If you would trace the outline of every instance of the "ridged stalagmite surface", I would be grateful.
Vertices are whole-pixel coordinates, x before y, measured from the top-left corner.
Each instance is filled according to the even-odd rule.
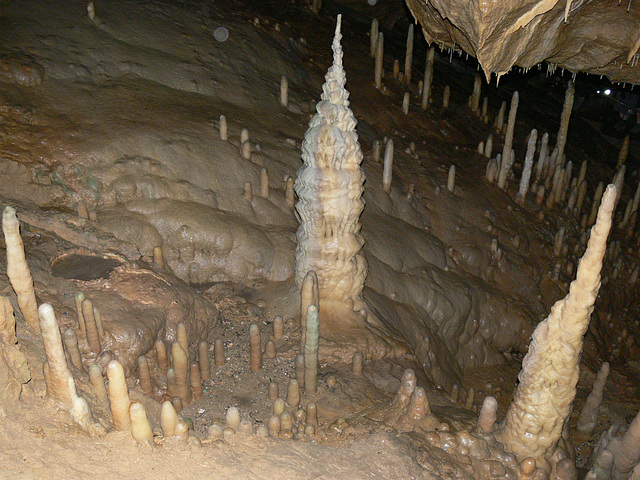
[[[363,287],[367,269],[366,262],[360,251],[363,244],[360,228],[359,217],[364,207],[363,194],[364,173],[359,169],[363,157],[355,130],[356,120],[349,106],[348,93],[345,87],[346,77],[343,69],[340,27],[341,18],[339,15],[333,44],[334,62],[327,72],[321,100],[316,107],[317,112],[311,120],[302,145],[302,156],[303,164],[296,174],[295,189],[299,199],[296,208],[302,220],[297,232],[296,267],[296,284],[301,287],[305,274],[313,269],[318,275],[320,298],[342,301],[353,300],[357,305]]]
[[[31,273],[25,258],[24,245],[20,234],[19,225],[15,209],[9,206],[4,209],[2,221],[2,226],[5,239],[7,262],[7,275],[17,296],[20,309],[28,325],[37,331],[39,327],[39,321],[38,308]]]
[[[74,380],[68,368],[58,324],[53,308],[50,304],[44,303],[39,308],[40,328],[45,348],[46,358],[44,369],[48,395],[70,411],[71,415],[77,423],[88,431],[92,430],[92,416],[86,400],[78,396]]]
[[[534,331],[528,352],[523,361],[523,368],[519,375],[520,383],[498,435],[507,448],[522,458],[531,457],[544,464],[552,453],[560,437],[574,399],[579,371],[578,367],[583,340],[600,284],[600,273],[608,234],[610,230],[616,194],[614,185],[609,185],[603,197],[596,222],[592,229],[587,249],[579,264],[575,280],[571,285],[568,295],[553,306],[549,315]]]

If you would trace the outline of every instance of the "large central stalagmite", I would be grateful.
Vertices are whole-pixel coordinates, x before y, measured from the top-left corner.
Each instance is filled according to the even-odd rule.
[[[586,251],[579,264],[575,280],[571,284],[568,295],[554,304],[547,319],[540,323],[533,334],[528,353],[524,358],[522,370],[519,375],[520,382],[514,399],[508,411],[498,435],[507,448],[522,458],[533,457],[544,468],[556,448],[575,396],[579,372],[578,367],[583,341],[600,285],[600,273],[615,205],[616,187],[609,185],[603,197],[596,222],[592,230]]]
[[[301,224],[297,231],[296,268],[296,283],[300,288],[305,275],[310,271],[316,271],[318,278],[321,302],[340,302],[352,309],[362,307],[361,294],[367,269],[366,261],[360,251],[363,245],[359,220],[364,207],[362,196],[365,177],[360,167],[363,156],[355,130],[356,120],[349,106],[349,93],[345,88],[346,78],[342,63],[342,54],[340,27],[342,16],[338,16],[336,31],[332,46],[335,61],[326,74],[321,101],[316,105],[317,112],[311,120],[302,145],[302,156],[303,164],[297,173],[295,189],[299,199],[296,208],[300,216]]]

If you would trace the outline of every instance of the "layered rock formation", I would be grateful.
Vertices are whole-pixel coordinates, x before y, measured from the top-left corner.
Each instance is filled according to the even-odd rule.
[[[427,41],[446,47],[458,46],[478,59],[488,79],[491,74],[503,75],[515,66],[530,68],[544,61],[573,72],[581,71],[599,75],[607,75],[612,81],[621,82],[640,83],[640,69],[637,65],[640,45],[640,3],[631,1],[619,2],[590,1],[524,0],[500,2],[453,0],[407,0],[407,4],[415,17],[422,25]]]

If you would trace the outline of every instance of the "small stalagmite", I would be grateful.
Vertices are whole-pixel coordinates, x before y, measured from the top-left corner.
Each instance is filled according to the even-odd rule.
[[[304,351],[304,383],[305,389],[310,395],[315,395],[317,391],[318,350],[319,330],[319,325],[318,310],[313,304],[307,309],[306,320],[306,339]]]
[[[450,97],[450,86],[448,85],[446,85],[443,92],[443,108],[447,108],[449,107]]]
[[[73,328],[67,328],[64,333],[64,343],[66,350],[69,354],[71,361],[75,367],[82,371],[84,370],[78,344],[78,340],[76,332]]]
[[[277,350],[275,342],[273,339],[268,339],[266,343],[265,344],[264,353],[264,357],[268,359],[272,359],[276,358],[277,354]]]
[[[268,396],[269,400],[274,401],[279,397],[279,388],[278,384],[274,382],[270,382],[268,388]]]
[[[177,394],[177,383],[176,376],[175,372],[173,368],[169,368],[166,373],[167,383],[167,389],[166,389],[168,397],[175,397]]]
[[[262,367],[262,361],[261,340],[260,331],[258,325],[254,323],[250,325],[249,333],[250,339],[250,366],[251,370],[255,372],[260,370]]]
[[[379,24],[378,19],[374,18],[371,23],[370,34],[370,56],[373,57],[375,56],[376,48],[376,44],[378,36],[379,28]]]
[[[189,364],[188,357],[185,351],[179,342],[175,341],[172,345],[173,369],[175,373],[176,381],[176,392],[177,396],[182,402],[183,406],[189,405],[191,401],[191,388],[189,376]]]
[[[85,299],[85,295],[81,292],[77,292],[75,296],[75,301],[76,311],[78,319],[78,330],[81,337],[86,337],[86,329],[85,322],[82,310],[82,303]]]
[[[300,348],[303,353],[305,344],[306,332],[306,328],[305,315],[310,305],[319,305],[320,296],[319,295],[319,290],[318,277],[315,271],[311,270],[305,274],[301,288],[301,336]]]
[[[405,62],[404,67],[404,75],[407,86],[410,84],[412,76],[413,48],[414,44],[414,24],[410,23],[408,30],[407,40],[406,45]]]
[[[39,332],[40,327],[40,323],[38,310],[33,281],[29,267],[26,260],[23,241],[20,232],[20,228],[14,207],[7,206],[3,211],[2,224],[6,247],[7,267],[7,275],[14,290],[17,296],[19,306],[23,316],[29,327]]]
[[[179,420],[177,413],[171,401],[166,401],[162,403],[161,411],[160,422],[164,437],[171,437],[175,435],[176,430]]]
[[[183,322],[178,322],[176,330],[176,339],[184,351],[187,356],[187,360],[189,360],[190,354],[190,344],[187,331],[186,326]]]
[[[273,339],[278,340],[282,338],[284,334],[284,322],[282,316],[278,315],[274,317],[273,324]]]
[[[287,176],[285,183],[285,201],[287,205],[291,208],[295,208],[295,197],[294,184],[294,180],[292,176]]]
[[[200,368],[198,362],[192,362],[190,370],[190,381],[194,399],[197,400],[203,396],[202,379],[200,375]]]
[[[209,344],[205,341],[201,341],[199,344],[199,366],[201,379],[204,381],[207,381],[211,379],[210,365],[209,358]]]
[[[384,52],[384,34],[379,31],[376,45],[374,71],[374,81],[376,89],[381,89],[382,85],[383,58]]]
[[[372,158],[375,163],[376,161],[376,163],[380,161],[381,145],[379,140],[375,140],[373,143],[372,148]]]
[[[107,367],[107,375],[109,382],[109,397],[114,427],[116,430],[125,431],[130,429],[130,418],[129,414],[130,402],[128,390],[122,365],[116,360],[112,360]]]
[[[428,107],[430,99],[432,85],[435,54],[435,49],[432,45],[428,50],[426,59],[422,95],[421,103],[421,107],[424,111]],[[447,105],[444,105],[446,109],[448,105],[448,97],[447,99]]]
[[[483,155],[488,158],[491,158],[493,151],[493,136],[491,133],[488,137],[484,147]]]
[[[226,357],[224,341],[220,338],[214,340],[214,358],[215,366],[218,367],[224,366],[226,362]]]
[[[605,361],[598,372],[591,391],[583,407],[577,422],[576,428],[578,432],[588,435],[591,435],[597,424],[598,416],[605,384],[609,373],[609,364]]]
[[[407,115],[409,111],[410,101],[410,94],[409,92],[405,92],[403,99],[402,106],[402,110],[405,115]]]
[[[243,186],[243,194],[246,200],[251,203],[253,202],[253,191],[252,184],[249,182],[245,182]]]
[[[426,392],[423,387],[416,387],[412,393],[410,399],[407,413],[411,420],[418,420],[422,418],[430,412],[430,407]]]
[[[489,433],[493,432],[496,419],[498,404],[496,399],[491,396],[487,396],[483,401],[480,411],[478,419],[477,427],[480,432],[485,433]]]
[[[47,386],[47,395],[59,403],[70,412],[75,421],[86,430],[91,430],[93,421],[89,407],[85,399],[78,396],[74,380],[68,367],[66,360],[58,323],[53,308],[50,304],[44,303],[38,309],[41,333],[45,349],[46,359],[44,366],[45,381]]]
[[[245,141],[241,143],[240,148],[240,153],[242,158],[246,160],[251,160],[252,156],[252,151],[251,142],[249,141]]]
[[[300,387],[296,379],[291,379],[289,382],[287,392],[287,403],[293,410],[297,409],[300,402]]]
[[[101,349],[98,331],[95,319],[93,305],[91,300],[85,298],[82,303],[82,311],[85,324],[87,341],[91,350],[97,355],[101,352]]]
[[[547,132],[545,132],[541,140],[540,149],[538,159],[536,166],[536,182],[540,182],[543,176],[544,168],[546,160],[547,162],[548,146],[548,142],[549,136]]]
[[[560,125],[557,137],[557,142],[556,146],[558,150],[558,158],[562,160],[567,139],[567,136],[570,118],[573,106],[575,88],[573,81],[569,81],[567,87],[562,113],[561,114]]]
[[[153,389],[151,379],[150,371],[147,359],[145,356],[139,356],[137,361],[138,369],[138,375],[141,389],[147,396],[152,397],[153,395]]]
[[[575,279],[571,284],[569,292],[565,298],[556,302],[547,318],[536,326],[528,352],[523,361],[523,368],[519,375],[520,382],[506,416],[497,433],[498,437],[507,449],[521,458],[533,457],[539,465],[548,468],[550,459],[561,437],[564,424],[568,418],[575,395],[579,371],[578,367],[584,335],[588,327],[590,315],[600,286],[600,273],[612,219],[616,193],[615,186],[609,185],[605,193],[584,255],[579,264]]]
[[[306,413],[307,413],[306,419],[307,423],[316,427],[318,426],[318,420],[317,407],[315,403],[312,402],[307,405]]]
[[[220,140],[225,141],[229,140],[228,139],[228,126],[226,117],[224,115],[220,115],[219,120],[219,130]]]
[[[505,137],[505,141],[502,154],[502,163],[498,179],[498,184],[499,188],[504,189],[506,184],[507,177],[513,160],[511,154],[516,117],[519,99],[518,91],[514,91],[511,102],[507,126],[507,132]]]
[[[260,176],[260,189],[261,197],[268,199],[270,196],[270,191],[269,176],[267,168],[262,168]]]
[[[537,130],[533,129],[530,134],[525,158],[525,162],[518,192],[516,198],[517,202],[521,205],[525,205],[526,198],[529,188],[529,184],[532,170],[536,144],[537,140]]]
[[[456,170],[455,165],[451,165],[449,169],[448,176],[447,184],[447,188],[450,193],[454,193],[455,187],[455,182]]]
[[[280,82],[280,103],[284,108],[288,107],[288,80],[286,76],[282,74]]]
[[[131,427],[131,432],[133,437],[138,443],[151,446],[153,441],[153,434],[144,406],[139,402],[134,402],[130,404],[129,412]]]
[[[89,369],[89,374],[93,392],[98,401],[104,405],[108,404],[108,399],[107,392],[103,376],[99,365],[95,364],[92,364]]]
[[[163,255],[163,251],[161,246],[155,246],[153,249],[153,263],[157,265],[160,268],[165,268],[165,265]]]
[[[156,359],[156,365],[159,371],[162,375],[166,375],[169,365],[168,357],[167,356],[166,345],[162,339],[157,339],[155,343]]]
[[[237,407],[229,407],[226,411],[225,418],[227,426],[231,428],[236,431],[237,431],[239,427],[241,422],[240,413]]]
[[[281,425],[280,416],[275,414],[269,417],[268,422],[268,430],[269,434],[273,437],[277,437],[279,434],[281,430]]]
[[[240,133],[240,137],[239,141],[241,145],[242,144],[249,141],[249,132],[247,128],[242,128]]]
[[[383,172],[383,176],[382,180],[383,188],[386,193],[390,193],[391,187],[393,166],[394,146],[393,140],[389,139],[386,144],[385,148],[384,159]]]

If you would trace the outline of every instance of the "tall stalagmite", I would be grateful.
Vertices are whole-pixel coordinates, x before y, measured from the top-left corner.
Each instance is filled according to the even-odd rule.
[[[346,78],[342,63],[342,53],[340,27],[342,16],[338,16],[333,46],[334,62],[327,72],[321,100],[316,107],[317,112],[311,120],[302,145],[302,156],[303,164],[296,174],[295,189],[299,199],[296,208],[302,221],[297,232],[296,267],[296,283],[300,287],[307,272],[314,270],[318,276],[321,305],[323,301],[341,302],[355,309],[363,306],[360,297],[367,269],[366,260],[360,252],[364,242],[360,233],[359,217],[364,207],[363,194],[364,173],[359,169],[363,156],[355,130],[356,120],[349,107],[348,92],[345,88]]]
[[[572,403],[575,397],[583,339],[600,285],[600,273],[605,252],[607,238],[611,225],[617,189],[613,185],[609,185],[603,197],[596,222],[592,229],[587,249],[579,264],[575,279],[572,283],[567,296],[554,304],[548,317],[538,325],[534,333],[519,376],[519,385],[499,432],[499,436],[506,447],[521,458],[532,457],[542,466],[546,466],[561,436],[564,425],[569,416]]]

